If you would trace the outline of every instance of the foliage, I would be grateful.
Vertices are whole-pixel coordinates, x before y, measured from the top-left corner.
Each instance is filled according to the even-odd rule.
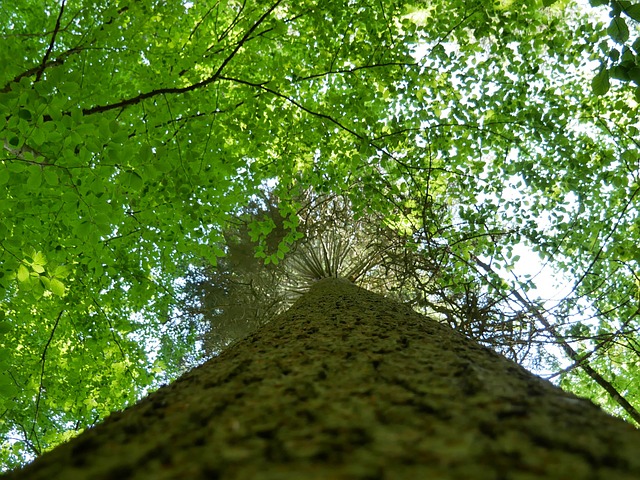
[[[637,26],[640,21],[640,4],[625,0],[590,0],[591,6],[610,6],[609,16],[611,20],[606,30],[612,42],[604,41],[600,43],[600,49],[605,56],[602,60],[598,74],[593,78],[592,85],[594,93],[598,95],[606,93],[610,87],[610,79],[615,79],[625,82],[633,82],[636,86],[636,98],[640,98],[640,31]]]
[[[302,233],[300,197],[311,188],[315,194],[346,197],[356,219],[373,218],[415,250],[410,258],[424,272],[395,294],[434,310],[450,302],[442,317],[476,336],[479,325],[460,320],[488,312],[532,333],[532,343],[549,341],[573,348],[580,368],[568,370],[562,381],[594,397],[601,396],[580,362],[593,366],[613,388],[637,404],[638,229],[636,225],[639,145],[635,100],[629,92],[598,74],[594,78],[585,63],[603,59],[597,45],[605,39],[607,29],[583,17],[573,3],[535,0],[403,2],[279,0],[181,2],[82,0],[27,0],[1,4],[0,43],[0,273],[0,428],[6,438],[0,454],[7,467],[23,462],[175,376],[200,354],[195,341],[202,327],[180,312],[181,278],[189,268],[204,266],[217,281],[210,294],[224,295],[228,284],[259,265],[234,259],[238,236],[248,235],[264,265],[278,264],[296,249]],[[541,302],[526,298],[534,283],[506,272],[517,271],[516,245],[527,244],[573,281],[572,293],[556,309],[540,310]],[[268,190],[277,198],[276,214],[249,217]],[[438,266],[438,303],[416,287]],[[626,42],[620,21],[613,37]],[[508,313],[497,300],[514,304]]]

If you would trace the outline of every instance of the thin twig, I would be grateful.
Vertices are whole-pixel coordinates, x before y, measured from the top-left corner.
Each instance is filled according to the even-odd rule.
[[[35,429],[39,412],[40,401],[44,387],[43,382],[45,373],[45,369],[46,357],[48,349],[51,343],[60,320],[65,310],[61,310],[56,319],[47,342],[45,346],[41,355],[41,366],[40,379],[38,391],[35,406],[34,418],[31,430],[32,433],[35,437]]]

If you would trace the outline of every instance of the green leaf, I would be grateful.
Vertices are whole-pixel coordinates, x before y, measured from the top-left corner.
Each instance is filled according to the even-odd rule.
[[[50,280],[50,290],[56,295],[61,297],[64,296],[65,292],[65,285],[59,280],[55,278],[54,278]]]
[[[33,271],[38,274],[40,274],[44,272],[45,270],[43,266],[38,264],[32,264],[31,266]]]
[[[630,67],[636,64],[636,58],[631,49],[626,46],[624,46],[622,51],[621,64],[625,66]]]
[[[635,67],[630,69],[627,73],[629,78],[629,79],[636,83],[638,85],[640,85],[640,67]]]
[[[41,128],[35,128],[31,133],[31,134],[29,138],[29,144],[35,147],[41,146],[44,142],[46,138],[44,130]]]
[[[54,268],[52,273],[53,277],[62,278],[66,278],[71,272],[71,268],[67,265],[60,265]]]
[[[141,162],[144,163],[146,162],[152,157],[153,153],[151,149],[148,144],[143,144],[140,148],[138,155]]]
[[[59,91],[65,95],[72,95],[79,90],[80,86],[75,82],[71,81],[65,81],[67,82],[60,83],[58,86]]]
[[[627,8],[623,8],[623,12],[631,18],[636,21],[640,22],[640,4],[636,4],[628,6]]]
[[[162,173],[166,173],[170,172],[173,168],[170,159],[165,156],[166,157],[160,157],[158,161],[157,161],[155,165],[158,171]]]
[[[47,261],[45,255],[41,252],[37,251],[32,253],[31,258],[34,264],[45,265],[47,264]]]
[[[0,334],[5,334],[11,331],[11,325],[9,322],[3,321],[1,322],[0,323]]]
[[[5,184],[9,181],[10,175],[9,170],[5,167],[0,166],[0,185],[4,185]]]
[[[20,389],[13,380],[5,371],[0,374],[0,398],[11,399],[19,393]]]
[[[132,170],[128,170],[122,173],[123,184],[130,186],[132,189],[137,190],[141,188],[143,184],[143,180],[141,176],[136,172]]]
[[[94,218],[94,222],[97,228],[101,234],[106,234],[110,233],[112,229],[111,220],[107,214],[99,213]]]
[[[32,117],[31,113],[29,110],[25,109],[20,109],[18,113],[19,118],[20,118],[27,121],[31,121]]]
[[[605,68],[601,68],[599,72],[593,79],[591,85],[593,93],[597,96],[603,95],[607,93],[610,87],[609,72]]]
[[[42,180],[42,169],[39,167],[31,167],[29,176],[27,180],[26,185],[31,189],[37,189],[40,187]]]
[[[46,184],[50,186],[54,186],[58,185],[59,181],[58,175],[56,169],[52,167],[48,167],[44,169],[43,174],[44,179]]]
[[[607,28],[607,32],[611,37],[614,41],[621,44],[625,42],[629,39],[629,30],[627,25],[624,19],[620,17],[616,17],[611,20],[610,26]]]
[[[613,48],[609,51],[608,57],[614,62],[618,61],[620,57],[620,53],[617,49]]]
[[[47,290],[51,290],[51,279],[41,275],[39,278],[42,288]]]
[[[93,233],[94,228],[93,224],[87,220],[83,220],[78,223],[74,223],[74,232],[76,236],[80,238],[84,238],[89,236]]]
[[[23,282],[27,281],[29,277],[29,271],[25,265],[20,265],[18,269],[17,276],[18,281],[22,283]]]
[[[624,81],[629,81],[630,79],[629,73],[629,69],[623,66],[618,65],[612,67],[609,72],[610,76],[610,78],[616,79]]]

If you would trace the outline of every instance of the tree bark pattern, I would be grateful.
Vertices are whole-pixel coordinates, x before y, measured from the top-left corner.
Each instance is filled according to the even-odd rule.
[[[606,414],[590,402],[566,393],[486,348],[480,346],[447,327],[418,314],[407,307],[338,279],[321,280],[286,313],[216,357],[123,412],[113,413],[105,422],[46,454],[22,470],[8,474],[7,479],[89,479],[93,480],[232,479],[280,480],[319,479],[469,479],[475,480],[586,479],[637,480],[640,476],[640,432],[624,422]]]

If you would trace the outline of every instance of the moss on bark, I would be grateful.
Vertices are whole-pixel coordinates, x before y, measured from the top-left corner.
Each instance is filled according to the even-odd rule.
[[[640,431],[604,413],[589,402],[568,394],[502,357],[402,305],[333,278],[318,283],[287,312],[220,355],[123,412],[112,414],[104,423],[39,458],[23,470],[9,474],[8,479],[77,479],[254,479],[258,480],[341,479],[407,479],[414,478],[512,480],[547,479],[596,479],[637,480],[640,476]]]

